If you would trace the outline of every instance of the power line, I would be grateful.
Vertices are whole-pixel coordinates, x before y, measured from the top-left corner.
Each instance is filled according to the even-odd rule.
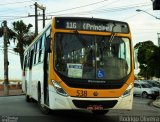
[[[70,15],[77,14],[83,14],[88,13],[86,14],[90,13],[91,14],[96,13],[100,13],[104,12],[102,13],[111,12],[117,12],[126,10],[131,9],[138,7],[150,6],[150,4],[146,4],[143,3],[139,4],[134,4],[130,6],[123,6],[115,8],[101,9],[99,11],[98,7],[97,9],[89,10],[91,11],[77,12],[71,13],[57,14],[52,15],[54,14],[47,14],[47,16],[60,16],[69,15],[72,14]]]
[[[140,5],[128,6],[124,6],[117,8],[111,8],[98,10],[96,11],[103,12],[111,12],[124,11],[130,9],[136,8],[139,7],[150,6],[150,4],[143,4],[145,5]]]
[[[108,4],[107,5],[107,7],[109,5],[111,5],[116,3],[121,0],[116,0]],[[105,5],[102,6],[95,9],[92,10],[94,10],[99,9],[105,7],[106,7],[106,6],[106,5]]]
[[[105,0],[101,1],[89,4],[77,7],[66,9],[54,12],[54,13],[56,13],[66,11],[80,8],[89,6],[97,4],[108,1],[109,0]],[[8,21],[8,18],[14,18],[9,20],[13,20],[25,18],[28,18],[28,16],[0,16],[1,17],[5,17],[2,19],[7,19]],[[13,4],[11,3],[5,3],[8,4]],[[25,1],[28,2],[30,1]],[[53,12],[49,12],[52,13],[53,13]],[[17,3],[19,3],[18,1]],[[20,3],[22,3],[21,1]],[[0,3],[0,5],[1,5],[1,4]],[[48,14],[49,14],[49,13],[48,12]]]
[[[20,55],[18,53],[14,52],[8,51],[8,53],[16,55]],[[0,49],[2,51],[4,51],[4,49]]]
[[[10,21],[19,19],[28,18],[30,17],[26,16],[18,16],[20,17],[10,18],[2,18],[5,20]],[[0,20],[1,23],[3,20]]]
[[[12,18],[17,17],[15,18],[19,17],[17,18],[21,17],[23,18],[24,17],[29,17],[27,16],[0,16],[1,17],[8,18]]]
[[[28,9],[24,8],[19,9],[18,7],[18,9],[16,8],[12,9],[8,9],[3,11],[0,11],[1,15],[0,16],[3,16],[7,14],[5,13],[9,14],[7,13],[13,12],[10,14],[15,13],[19,13],[17,14],[23,13],[27,13],[25,12],[30,11]],[[26,6],[25,5],[25,7],[26,7]]]
[[[54,12],[49,12],[52,13],[56,13],[66,11],[80,8],[90,6],[96,4],[98,4],[109,0],[104,0],[102,1],[101,1],[89,4],[85,5],[72,8],[62,10]],[[22,17],[20,16],[0,16],[1,17],[12,17],[10,18],[15,17]],[[31,2],[29,1],[23,1],[26,2]],[[8,4],[13,4],[11,3],[5,3]],[[23,3],[21,2],[16,2],[19,3]],[[10,9],[13,10],[15,9]],[[3,3],[2,5],[4,5]],[[47,14],[49,14],[48,12]],[[31,1],[32,1],[33,0],[31,0]],[[119,1],[120,0],[118,0],[118,1]],[[0,3],[0,5],[1,5],[1,4]],[[16,9],[17,9],[17,8],[16,7]],[[2,11],[1,10],[1,12],[2,12]],[[5,10],[5,12],[6,12],[6,11]]]
[[[152,4],[140,3],[138,4],[131,4],[126,6],[125,4],[125,6],[115,7],[110,8],[106,9],[99,9],[106,6],[106,5],[105,5],[101,7],[94,9],[92,10],[94,11],[112,11],[110,12],[114,11],[113,12],[118,10],[121,9],[130,9],[135,7],[139,7],[151,5]],[[114,1],[113,3],[109,4],[110,5],[116,2]],[[119,1],[121,0],[116,0]],[[107,5],[108,6],[108,3]],[[97,9],[98,9],[99,10],[97,10]]]
[[[65,9],[53,12],[45,13],[47,14],[58,13],[62,12],[66,11],[64,12],[71,10],[82,8],[90,6],[101,3],[108,1],[109,0],[104,0],[102,1],[96,2],[89,4],[75,7],[67,9]]]
[[[0,4],[1,6],[5,5],[14,4],[20,4],[28,2],[34,1],[36,0],[29,0],[29,1],[17,2],[4,3]]]
[[[123,20],[127,20],[132,18],[138,15],[140,13],[137,13],[133,15],[123,19]],[[149,10],[151,8],[147,8],[145,11]]]
[[[15,55],[20,55],[18,53],[9,51],[8,52]]]
[[[51,12],[47,13],[47,16],[59,16],[78,14],[86,14],[90,13],[91,14],[96,13],[100,13],[104,12],[102,13],[111,12],[115,12],[125,10],[136,8],[136,7],[149,6],[149,4],[140,3],[138,4],[133,4],[129,6],[123,6],[114,8],[102,9],[99,10],[98,8],[88,11],[81,12],[69,13],[60,14],[50,15],[50,13],[57,13],[66,11],[70,10],[77,9],[93,5],[105,2],[108,0],[104,0],[102,1],[101,1],[85,5],[71,8],[67,9],[59,10],[60,11]],[[0,16],[0,17],[4,17],[3,19],[15,20],[17,19],[28,18],[28,16]],[[110,4],[107,5],[110,5],[112,4],[115,3],[115,1]],[[120,0],[115,0],[118,1]]]

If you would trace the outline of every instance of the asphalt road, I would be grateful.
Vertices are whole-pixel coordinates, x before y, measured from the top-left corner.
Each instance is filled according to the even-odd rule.
[[[24,96],[11,96],[7,97],[0,97],[0,114],[1,116],[0,121],[5,122],[115,122],[119,121],[122,122],[135,122],[139,120],[145,122],[145,120],[148,122],[160,122],[160,108],[156,108],[148,104],[153,100],[150,99],[146,99],[138,97],[134,98],[133,110],[132,111],[120,110],[112,110],[104,116],[100,116],[92,114],[91,112],[85,111],[74,111],[76,110],[55,111],[50,113],[52,114],[48,115],[43,115],[39,109],[37,104],[34,102],[30,103],[26,103],[25,100]]]

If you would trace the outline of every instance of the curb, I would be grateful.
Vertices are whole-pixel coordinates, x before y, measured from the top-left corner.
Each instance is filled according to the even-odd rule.
[[[0,96],[1,97],[6,97],[19,96],[24,96],[26,94],[15,94],[17,95],[12,95],[4,96]]]
[[[160,108],[160,97],[158,97],[154,102],[153,100],[152,105],[155,107]]]
[[[18,90],[9,90],[9,93],[6,97],[13,96],[17,96],[24,95],[23,91],[20,89],[16,89]],[[5,94],[4,96],[4,91],[0,91],[0,97],[5,97]]]

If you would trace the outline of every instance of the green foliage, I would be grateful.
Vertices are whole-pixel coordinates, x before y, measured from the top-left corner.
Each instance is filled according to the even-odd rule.
[[[152,69],[153,73],[154,71],[154,76],[158,78],[160,78],[160,47],[156,47],[154,50],[154,52],[152,56],[151,56],[149,61],[149,65]]]
[[[21,21],[13,22],[13,30],[14,34],[13,34],[14,36],[12,37],[16,40],[14,40],[16,43],[16,48],[14,48],[15,53],[16,52],[19,53],[20,57],[21,65],[21,69],[23,66],[23,54],[26,47],[32,42],[34,38],[33,34],[29,34],[30,28],[33,26],[30,24],[26,25],[22,20]]]
[[[144,77],[148,79],[149,78],[154,76],[159,77],[160,77],[160,68],[159,64],[160,60],[160,53],[159,49],[160,51],[159,47],[155,46],[157,45],[154,45],[152,41],[144,41],[146,42],[141,42],[135,45],[135,48],[138,48],[138,61],[140,64],[140,68],[139,66],[140,70],[139,75]]]
[[[4,36],[3,35],[3,28],[1,26],[0,31],[0,37]]]
[[[8,27],[8,36],[9,40],[14,40],[12,41],[16,44],[16,48],[14,48],[14,51],[18,53],[19,53],[20,57],[21,67],[22,69],[23,63],[23,54],[26,47],[32,42],[34,38],[34,34],[31,34],[30,32],[30,28],[33,26],[30,24],[26,25],[21,19],[20,21],[14,22],[13,23],[13,29],[9,29]],[[0,28],[0,37],[4,36],[3,35],[3,28]]]

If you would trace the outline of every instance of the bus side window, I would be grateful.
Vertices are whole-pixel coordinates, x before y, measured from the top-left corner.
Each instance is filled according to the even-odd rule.
[[[30,52],[29,61],[29,69],[32,69],[33,58],[34,50],[33,48]]]
[[[27,66],[27,55],[25,55],[24,64],[23,70],[24,72]]]
[[[44,34],[41,40],[41,48],[39,54],[40,52],[39,57],[41,61],[42,62],[44,58],[44,44],[46,39],[46,35]]]
[[[43,48],[44,43],[43,45],[45,36],[44,34],[43,37],[42,36],[39,42],[39,62],[43,61],[43,59],[42,56],[43,58],[42,52],[43,54],[43,50],[44,46]]]
[[[36,64],[36,59],[37,47],[37,43],[35,43],[34,48],[34,64]]]
[[[51,33],[51,27],[47,29],[49,30],[46,31],[46,37],[50,37]]]
[[[41,62],[41,58],[42,46],[42,36],[39,41],[39,51],[38,62]]]
[[[27,64],[26,66],[28,69],[29,65],[29,60],[30,52],[28,52],[27,55],[27,60],[26,58],[27,62],[26,60]]]
[[[121,43],[119,46],[119,56],[118,57],[122,59],[126,59],[125,48],[125,43]]]
[[[39,53],[40,45],[40,41],[39,39],[37,43],[36,56],[36,64],[39,63]]]

